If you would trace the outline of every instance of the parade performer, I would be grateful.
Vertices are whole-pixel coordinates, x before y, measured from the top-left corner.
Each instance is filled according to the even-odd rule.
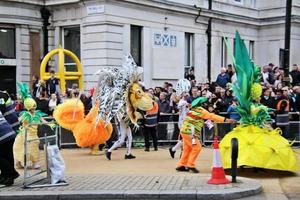
[[[76,144],[80,147],[89,147],[103,143],[109,139],[111,135],[112,131],[112,127],[111,123],[105,124],[104,120],[97,120],[96,118],[98,114],[99,108],[99,103],[97,102],[86,116],[84,116],[84,107],[82,102],[78,99],[70,99],[59,105],[56,108],[53,115],[56,120],[58,124],[64,128],[72,131],[76,141]]]
[[[204,122],[205,119],[209,119],[216,122],[226,122],[233,123],[236,121],[231,119],[226,119],[226,118],[209,112],[200,106],[207,101],[207,98],[201,97],[196,98],[198,99],[193,100],[190,110],[187,114],[180,129],[180,134],[183,139],[183,152],[181,158],[178,163],[176,169],[178,171],[189,171],[193,173],[199,173],[199,171],[196,167],[195,163],[198,156],[201,150],[201,145],[199,139]]]
[[[116,118],[120,125],[120,131],[121,135],[118,141],[110,149],[106,151],[106,158],[110,161],[112,152],[115,148],[122,145],[122,144],[127,134],[127,152],[124,159],[131,159],[136,157],[131,154],[131,147],[132,137],[129,123],[132,123],[136,127],[138,127],[138,120],[143,119],[146,111],[153,109],[154,102],[151,97],[144,92],[139,81],[140,74],[138,72],[137,67],[131,55],[126,55],[123,60],[122,67],[116,68],[108,67],[110,68],[105,68],[99,71],[99,80],[95,92],[94,99],[98,99],[101,103],[99,107],[100,111],[98,117],[102,119],[107,123],[109,123],[111,119],[117,116]]]
[[[8,93],[4,91],[0,91],[0,172],[1,170],[0,179],[0,185],[9,186],[13,184],[15,179],[20,175],[15,169],[14,164],[13,145],[16,137],[16,132],[19,128],[19,124],[18,117],[16,113],[12,102],[10,98]]]
[[[24,154],[25,132],[27,132],[27,140],[32,140],[27,143],[27,163],[31,163],[33,168],[36,169],[40,168],[40,165],[38,164],[39,158],[39,142],[37,132],[37,126],[42,122],[46,122],[42,117],[47,115],[36,109],[36,101],[32,98],[30,93],[29,88],[25,83],[18,82],[17,84],[19,88],[19,94],[24,104],[25,111],[20,112],[19,117],[22,124],[16,138],[13,149],[17,167],[22,168],[24,165]]]
[[[231,86],[239,103],[236,108],[236,110],[241,117],[239,126],[238,126],[225,136],[220,143],[220,151],[221,151],[223,167],[226,168],[231,168],[231,138],[237,138],[238,140],[239,151],[237,166],[249,166],[276,170],[293,171],[297,170],[299,168],[296,156],[291,147],[292,143],[281,136],[281,130],[278,128],[273,130],[268,123],[271,119],[268,112],[268,108],[255,102],[258,102],[262,92],[262,88],[259,83],[260,75],[260,68],[252,62],[248,54],[247,48],[237,32],[236,31],[235,56],[231,55],[237,76],[237,82]]]
[[[119,130],[118,128],[119,135],[119,139],[113,144],[111,148],[109,148],[106,152],[106,158],[111,161],[111,157],[112,151],[119,147],[121,147],[127,137],[126,144],[126,153],[124,158],[127,159],[132,159],[137,158],[131,154],[132,138],[132,134],[131,129],[129,125],[128,119],[126,120],[125,116],[123,116],[120,114],[118,114],[117,117],[119,119],[115,120],[119,122]]]
[[[187,101],[187,100],[189,96],[189,92],[191,87],[190,82],[186,79],[181,79],[177,82],[176,89],[176,97],[180,98],[177,108],[178,108],[179,112],[178,128],[180,129],[185,117],[187,114],[189,110],[190,105]],[[176,151],[182,148],[182,142],[180,134],[179,133],[177,144],[172,147],[169,148],[169,152],[171,157],[174,158],[175,156]]]
[[[141,87],[138,82],[138,77],[136,73],[136,65],[131,56],[126,56],[122,67],[109,67],[101,69],[97,73],[99,74],[98,83],[95,89],[93,97],[93,107],[85,118],[84,115],[84,107],[82,103],[79,99],[71,99],[58,106],[54,112],[54,117],[59,125],[73,132],[77,145],[81,147],[92,147],[92,154],[97,154],[99,144],[102,144],[108,140],[112,133],[112,126],[110,122],[112,118],[113,118],[119,113],[125,116],[126,112],[129,116],[130,120],[135,124],[137,124],[137,120],[142,116],[139,112],[153,108],[152,100],[144,94]]]

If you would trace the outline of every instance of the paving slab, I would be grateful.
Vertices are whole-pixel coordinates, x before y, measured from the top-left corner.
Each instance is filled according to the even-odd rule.
[[[295,173],[267,170],[255,172],[251,169],[238,170],[238,179],[239,183],[222,186],[207,185],[206,183],[210,176],[213,152],[211,148],[203,148],[197,162],[197,167],[200,171],[200,174],[183,173],[176,172],[175,168],[179,158],[180,152],[176,153],[174,160],[169,156],[168,147],[154,151],[146,152],[142,149],[133,149],[133,154],[138,158],[131,160],[125,160],[124,157],[126,150],[121,148],[113,152],[111,161],[105,159],[104,153],[98,156],[93,156],[89,155],[89,149],[62,149],[62,154],[66,164],[66,176],[69,186],[43,188],[25,189],[22,188],[22,176],[18,179],[13,187],[5,188],[0,188],[0,199],[10,200],[19,199],[54,199],[56,200],[87,199],[91,200],[96,199],[140,199],[144,200],[157,199],[227,199],[254,200],[300,200],[300,175],[299,171]],[[294,149],[297,153],[300,162],[300,149]],[[247,191],[242,188],[245,186]],[[24,172],[19,170],[21,174]]]
[[[129,175],[125,176],[117,175],[74,175],[66,177],[69,185],[57,187],[33,188],[22,189],[22,179],[18,179],[14,186],[0,189],[0,200],[27,199],[32,199],[36,200],[41,199],[72,199],[76,200],[83,199],[165,199],[233,199],[250,196],[260,193],[262,190],[262,186],[258,181],[247,178],[239,178],[238,182],[224,185],[211,185],[206,183],[210,176],[209,174],[202,174],[196,175],[192,174],[180,174],[176,175],[162,175],[158,176],[148,175]],[[131,188],[126,187],[130,182]]]

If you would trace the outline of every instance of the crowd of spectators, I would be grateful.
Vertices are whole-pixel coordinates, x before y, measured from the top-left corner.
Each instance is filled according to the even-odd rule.
[[[291,82],[290,86],[284,86],[283,79],[284,71],[271,63],[261,68],[261,84],[263,88],[263,93],[259,102],[275,110],[282,110],[298,114],[300,110],[300,67],[294,64],[290,73]],[[232,65],[229,65],[225,68],[221,68],[220,73],[214,82],[210,83],[197,83],[196,78],[193,72],[188,74],[188,78],[191,84],[190,92],[184,94],[187,103],[191,103],[196,98],[200,96],[208,98],[208,101],[203,105],[208,111],[219,114],[226,113],[228,117],[238,120],[240,118],[235,111],[234,108],[238,103],[234,96],[234,95],[229,83],[235,83],[237,79]],[[40,80],[35,75],[33,78],[32,93],[36,100],[37,104],[37,109],[51,116],[56,106],[67,98],[75,98],[79,96],[85,107],[85,110],[88,112],[92,105],[92,91],[86,94],[79,92],[78,86],[75,82],[66,92],[62,93],[59,89],[59,82],[54,76],[55,72],[52,70],[50,71],[51,77],[47,82]],[[176,92],[172,84],[166,81],[162,87],[149,88],[145,88],[145,91],[152,95],[159,105],[159,122],[165,122],[170,120],[170,115],[178,113],[178,104],[181,98],[175,95]],[[160,125],[159,131],[162,132],[166,131],[166,125]],[[17,110],[21,110],[22,108],[21,104],[17,104],[16,106]],[[178,120],[178,116],[173,116],[172,119],[174,121]],[[165,139],[165,134],[160,134],[162,138],[157,139]]]
[[[270,64],[262,67],[261,70],[261,84],[263,89],[263,93],[259,102],[275,110],[279,110],[279,103],[283,100],[287,102],[285,109],[291,112],[300,112],[300,68],[294,63],[290,76],[291,84],[288,86],[284,86],[283,79],[284,75],[284,71],[271,63]],[[211,83],[197,83],[195,79],[190,79],[191,85],[192,86],[187,100],[189,104],[196,98],[200,96],[208,98],[208,102],[203,105],[211,112],[219,113],[222,112],[230,112],[233,110],[231,106],[236,106],[237,102],[229,83],[236,83],[236,75],[232,66],[228,64],[227,68],[221,68],[220,73],[215,81]],[[149,89],[159,99],[159,102],[164,102],[161,112],[166,113],[166,112],[173,113],[177,113],[177,104],[179,99],[174,98],[175,91],[171,83],[165,82],[163,87],[157,87]],[[235,114],[233,117],[237,117]]]
[[[32,78],[31,93],[37,104],[37,110],[39,110],[51,117],[57,105],[61,103],[66,99],[77,98],[80,94],[80,99],[83,103],[86,111],[86,113],[91,109],[92,105],[92,93],[87,94],[83,93],[80,93],[77,83],[73,83],[70,88],[69,88],[64,92],[60,92],[59,81],[55,76],[55,71],[52,69],[50,69],[50,78],[46,82],[34,74]],[[15,101],[15,106],[17,113],[23,110],[22,103],[20,99],[13,97]]]

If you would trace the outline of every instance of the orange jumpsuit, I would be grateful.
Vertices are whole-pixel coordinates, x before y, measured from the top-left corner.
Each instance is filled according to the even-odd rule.
[[[184,120],[182,125],[180,129],[180,135],[182,136],[183,140],[183,153],[177,165],[177,167],[181,167],[182,166],[191,168],[195,168],[195,163],[198,156],[201,150],[201,144],[197,138],[196,143],[197,144],[192,144],[192,139],[193,137],[191,128],[193,125],[195,132],[195,136],[200,136],[201,130],[203,126],[204,122],[204,120],[209,119],[216,122],[224,122],[226,118],[209,112],[203,108],[201,107],[195,107],[190,110]]]

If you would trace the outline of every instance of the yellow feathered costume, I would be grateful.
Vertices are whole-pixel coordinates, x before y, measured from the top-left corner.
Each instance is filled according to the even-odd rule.
[[[88,116],[84,117],[84,107],[81,101],[76,99],[71,99],[58,106],[54,112],[54,117],[59,125],[67,129],[72,131],[76,141],[77,145],[81,147],[88,147],[106,142],[110,137],[112,133],[112,125],[110,122],[106,127],[104,121],[100,119],[98,123],[96,123],[96,117],[98,114],[99,105],[100,104],[96,103],[87,115]]]
[[[237,138],[239,144],[238,166],[252,166],[262,168],[277,170],[295,171],[298,170],[298,164],[296,156],[291,147],[291,145],[288,140],[281,136],[281,132],[280,129],[271,130],[267,127],[262,128],[253,125],[245,126],[240,125],[233,130],[224,137],[220,143],[220,148],[222,156],[223,168],[231,168],[231,138]]]
[[[231,168],[231,138],[237,138],[239,147],[238,152],[238,166],[246,165],[247,166],[286,171],[295,171],[299,169],[299,166],[296,155],[291,147],[291,143],[281,136],[281,129],[271,129],[267,122],[271,122],[272,121],[269,115],[269,111],[267,107],[260,105],[256,103],[260,98],[262,91],[260,83],[260,68],[253,63],[249,57],[247,49],[244,43],[236,31],[235,56],[231,55],[237,77],[237,83],[231,86],[239,103],[236,107],[236,111],[241,115],[240,125],[237,127],[223,138],[220,143],[220,149],[224,168]]]

